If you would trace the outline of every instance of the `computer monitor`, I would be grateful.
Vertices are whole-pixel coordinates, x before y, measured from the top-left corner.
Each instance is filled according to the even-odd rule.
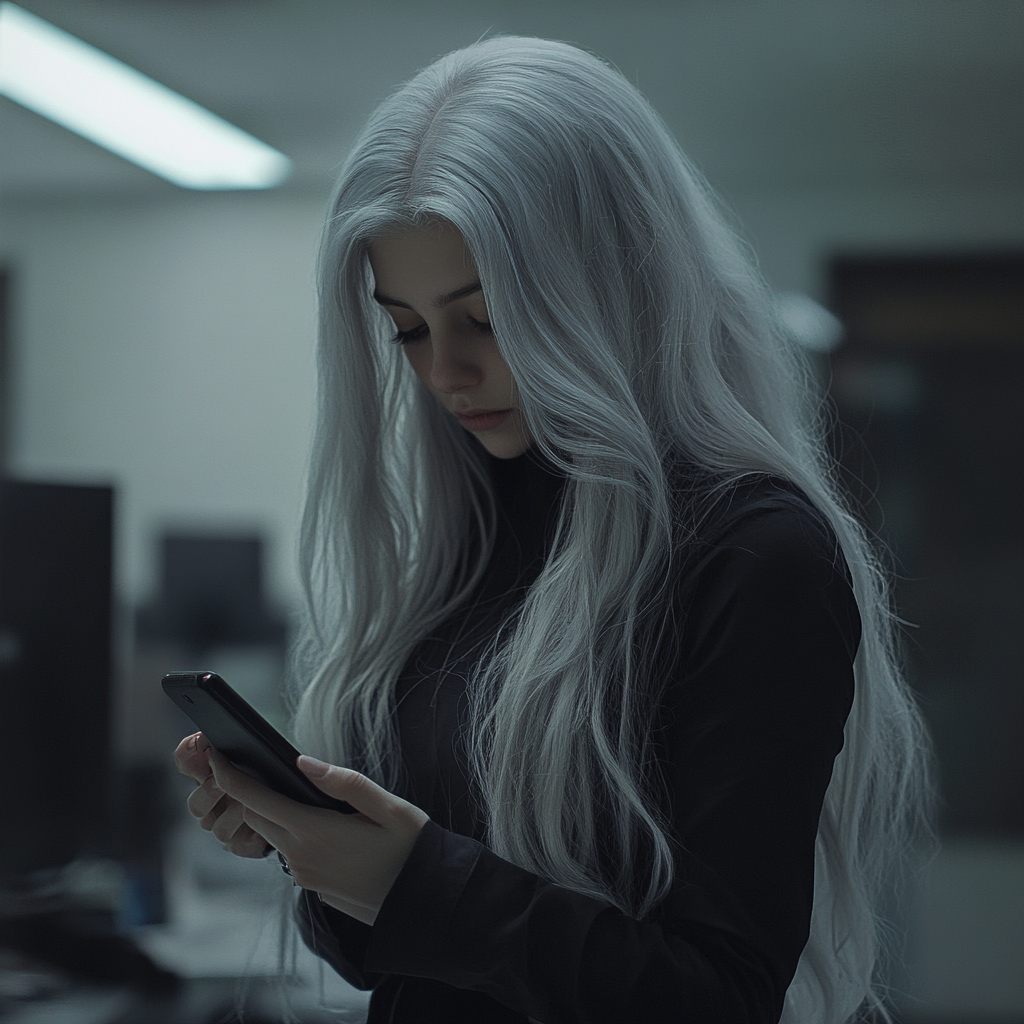
[[[111,813],[112,543],[112,487],[0,480],[0,701],[2,705],[3,739],[0,750],[0,885],[69,863],[77,857],[109,853]]]
[[[284,647],[288,625],[281,614],[265,602],[263,590],[263,539],[258,536],[242,536],[168,533],[162,539],[162,587],[155,600],[139,608],[136,619],[136,635],[140,642],[171,641],[182,646],[194,656],[201,658],[211,650],[225,646],[267,645]]]

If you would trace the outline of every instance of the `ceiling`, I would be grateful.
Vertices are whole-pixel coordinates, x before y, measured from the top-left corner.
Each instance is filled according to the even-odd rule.
[[[1024,181],[1024,4],[1019,0],[939,0],[694,2],[534,0],[421,0],[417,2],[326,0],[22,0],[20,5],[183,93],[286,153],[296,166],[285,192],[325,193],[350,142],[376,102],[430,61],[491,31],[535,35],[572,41],[609,59],[645,92],[716,186],[730,193],[926,189],[1019,189]],[[8,201],[173,196],[180,190],[7,100],[0,97],[0,196]]]

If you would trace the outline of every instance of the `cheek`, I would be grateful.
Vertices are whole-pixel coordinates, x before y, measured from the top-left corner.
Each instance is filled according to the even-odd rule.
[[[403,348],[403,354],[418,377],[429,387],[430,385],[429,377],[431,369],[432,359],[429,345],[411,345]]]
[[[515,382],[511,369],[500,353],[495,342],[492,339],[487,349],[484,361],[486,368],[486,374],[493,387],[505,394],[515,389]]]
[[[511,370],[505,362],[501,360],[499,365],[495,367],[494,376],[495,380],[500,380],[502,393],[509,395],[514,402],[518,395],[515,379]]]

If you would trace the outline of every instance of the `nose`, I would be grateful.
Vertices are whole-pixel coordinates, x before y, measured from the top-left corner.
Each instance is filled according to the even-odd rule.
[[[480,384],[483,378],[483,369],[473,351],[473,346],[465,342],[454,332],[438,332],[431,334],[432,360],[430,372],[430,383],[433,388],[444,393],[454,393]]]

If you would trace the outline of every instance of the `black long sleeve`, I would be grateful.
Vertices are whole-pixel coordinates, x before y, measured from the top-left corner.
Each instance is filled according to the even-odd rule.
[[[375,987],[369,1020],[554,1022],[776,1021],[808,935],[813,893],[814,844],[820,812],[853,698],[853,663],[861,627],[846,567],[834,536],[819,514],[792,487],[763,478],[734,497],[727,525],[676,581],[671,677],[660,701],[656,736],[670,806],[666,808],[678,845],[674,889],[652,914],[639,923],[607,904],[566,890],[503,860],[482,845],[481,824],[473,818],[457,736],[464,704],[465,658],[472,657],[474,629],[502,611],[500,596],[530,581],[544,538],[516,531],[516,506],[508,505],[514,553],[484,592],[473,614],[419,648],[400,684],[399,726],[410,782],[408,797],[432,815],[371,929],[307,898],[302,915],[307,941],[356,986]],[[558,500],[558,484],[537,467],[504,466],[522,503],[525,481],[534,485],[533,514]]]

